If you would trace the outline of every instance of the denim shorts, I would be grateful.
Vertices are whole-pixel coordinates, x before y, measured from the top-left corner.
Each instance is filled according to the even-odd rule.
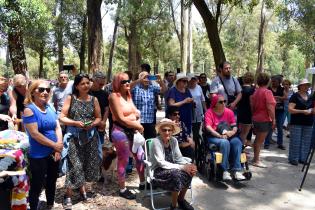
[[[272,128],[272,122],[253,122],[253,126],[255,130],[255,132],[269,132]]]

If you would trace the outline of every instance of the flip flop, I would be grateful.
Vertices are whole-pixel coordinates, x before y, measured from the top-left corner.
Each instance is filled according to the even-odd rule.
[[[252,162],[252,165],[256,167],[263,168],[267,168],[267,166],[261,162],[256,163],[258,162]]]

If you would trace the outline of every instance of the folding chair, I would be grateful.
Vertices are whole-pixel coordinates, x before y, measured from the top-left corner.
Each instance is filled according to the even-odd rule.
[[[144,146],[145,148],[145,158],[144,162],[146,166],[145,169],[145,180],[147,181],[146,184],[145,188],[146,196],[149,196],[150,194],[151,205],[153,210],[160,210],[169,209],[169,205],[168,207],[160,208],[156,208],[154,204],[154,196],[161,195],[170,194],[171,192],[172,191],[162,190],[153,190],[153,188],[154,172],[151,167],[152,167],[152,163],[150,162],[150,158],[152,143],[153,139],[147,139],[145,142]],[[193,204],[193,199],[192,186],[190,186],[191,203],[189,204]],[[147,193],[147,183],[151,184],[150,185],[150,191],[151,192]]]

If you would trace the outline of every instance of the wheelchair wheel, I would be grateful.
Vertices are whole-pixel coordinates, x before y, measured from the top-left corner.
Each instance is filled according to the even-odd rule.
[[[243,175],[245,176],[246,180],[250,180],[252,178],[252,174],[249,170],[248,172],[244,172]]]

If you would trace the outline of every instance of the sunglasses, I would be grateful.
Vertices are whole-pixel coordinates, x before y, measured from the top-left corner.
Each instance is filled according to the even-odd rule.
[[[45,90],[48,94],[49,92],[50,94],[51,88],[46,88],[41,87],[37,88],[39,93],[43,93]]]
[[[172,132],[174,130],[170,129],[161,129],[161,131],[165,133],[168,132]]]
[[[180,116],[180,113],[178,112],[176,112],[171,115],[173,116]]]
[[[122,85],[127,84],[125,83],[130,83],[132,81],[130,80],[123,80],[119,83]]]
[[[221,100],[223,101],[218,101],[218,103],[223,104],[224,104],[228,101],[224,100]]]

